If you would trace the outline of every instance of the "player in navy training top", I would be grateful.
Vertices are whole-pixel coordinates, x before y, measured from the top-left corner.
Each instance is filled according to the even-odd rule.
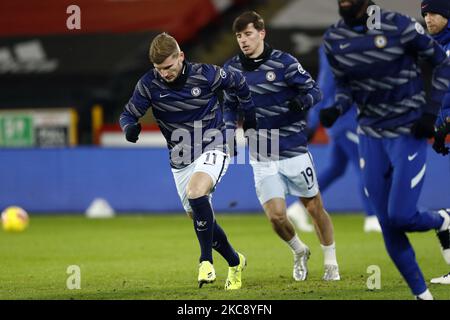
[[[328,214],[324,209],[311,156],[307,148],[307,136],[304,130],[306,126],[305,116],[308,109],[321,100],[321,93],[316,83],[309,74],[294,57],[287,53],[272,48],[264,41],[265,35],[264,20],[255,12],[245,12],[235,19],[233,27],[241,52],[226,62],[224,68],[231,72],[242,72],[249,86],[255,106],[257,122],[257,130],[256,134],[259,144],[265,142],[271,146],[274,139],[278,144],[278,150],[271,149],[266,156],[260,147],[255,155],[250,149],[252,155],[251,162],[253,170],[257,196],[275,232],[293,251],[294,259],[293,278],[297,281],[304,281],[308,275],[307,262],[310,252],[308,246],[301,242],[286,215],[285,195],[289,194],[299,197],[312,216],[324,253],[324,280],[340,280],[335,251],[333,224]],[[224,107],[227,128],[236,128],[236,110],[238,106],[236,96],[226,93]]]
[[[445,210],[418,212],[417,203],[424,180],[426,168],[427,138],[433,137],[436,117],[450,81],[450,63],[442,47],[429,36],[421,25],[410,17],[394,12],[382,10],[379,24],[368,18],[368,7],[374,3],[368,0],[338,0],[340,14],[344,18],[328,29],[324,39],[326,54],[336,80],[337,88],[335,103],[332,107],[321,110],[320,119],[324,126],[329,127],[356,102],[358,109],[358,126],[360,161],[365,188],[381,225],[387,251],[417,299],[433,299],[416,260],[414,252],[405,232],[437,230],[446,262],[450,263],[450,213]],[[425,60],[434,68],[431,100],[426,104],[423,80],[419,66],[419,57]]]
[[[212,256],[212,248],[219,252],[229,264],[228,277],[225,284],[225,290],[239,289],[241,285],[241,273],[246,263],[245,258],[242,254],[235,251],[228,241],[226,235],[216,221],[211,204],[211,194],[226,171],[229,163],[229,156],[224,132],[225,128],[221,107],[217,94],[222,90],[235,92],[240,104],[250,118],[253,113],[253,104],[247,83],[241,74],[224,70],[218,66],[187,62],[175,39],[163,32],[154,38],[150,47],[149,57],[154,67],[141,77],[137,84],[133,94],[120,117],[120,125],[125,132],[127,141],[136,143],[141,127],[137,120],[143,116],[150,107],[166,140],[170,155],[170,162],[179,195],[185,210],[194,222],[194,227],[200,246],[201,251],[198,281],[200,288],[203,284],[214,282],[216,278]]]

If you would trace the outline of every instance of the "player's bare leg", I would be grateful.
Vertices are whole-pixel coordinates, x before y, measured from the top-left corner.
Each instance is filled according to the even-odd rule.
[[[295,230],[290,221],[288,220],[286,212],[286,204],[284,199],[280,198],[274,198],[264,203],[263,207],[266,214],[274,230],[279,236],[279,237],[285,241],[291,240],[295,235]]]
[[[336,253],[334,237],[334,228],[330,217],[324,208],[320,192],[315,197],[309,198],[300,198],[305,207],[311,215],[316,231],[324,253],[324,263],[325,271],[323,279],[326,280],[340,280],[338,265],[336,257]]]
[[[263,206],[265,212],[271,224],[273,229],[281,239],[285,241],[291,249],[294,255],[294,259],[293,278],[297,281],[302,281],[306,280],[308,272],[307,263],[310,253],[309,249],[298,237],[293,226],[289,220],[286,213],[286,204],[284,198],[273,198],[266,202]]]
[[[209,194],[213,186],[213,182],[211,178],[207,173],[201,172],[195,172],[190,179],[188,184],[187,187],[187,196],[189,199],[193,199],[201,197]]]

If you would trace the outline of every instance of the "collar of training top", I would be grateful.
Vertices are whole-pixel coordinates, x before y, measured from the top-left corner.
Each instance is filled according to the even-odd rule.
[[[184,86],[187,80],[189,72],[189,65],[185,59],[183,62],[183,66],[181,71],[177,78],[172,82],[167,82],[163,80],[164,82],[170,89],[175,90],[181,90]]]
[[[450,22],[448,22],[447,26],[439,33],[435,35],[433,35],[433,38],[440,44],[444,46],[450,44]]]
[[[269,44],[265,43],[264,44],[264,49],[261,55],[255,58],[250,58],[246,56],[241,52],[239,55],[241,63],[243,67],[246,71],[253,71],[266,61],[268,60],[271,54],[273,49],[272,48]]]

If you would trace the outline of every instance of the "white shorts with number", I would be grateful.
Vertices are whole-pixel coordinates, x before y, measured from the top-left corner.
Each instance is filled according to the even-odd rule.
[[[227,171],[230,160],[228,155],[218,150],[212,150],[204,153],[192,163],[186,167],[181,169],[172,169],[173,174],[179,196],[186,212],[192,212],[187,196],[187,192],[186,190],[189,182],[192,176],[195,172],[203,172],[209,175],[213,182],[213,188],[209,196],[211,201],[211,193],[214,191],[215,187]]]
[[[311,198],[317,195],[319,191],[317,179],[313,163],[312,157],[309,152],[292,158],[275,161],[260,162],[252,161],[250,162],[253,168],[256,192],[260,203],[263,204],[274,198],[284,198],[288,194],[299,197]]]

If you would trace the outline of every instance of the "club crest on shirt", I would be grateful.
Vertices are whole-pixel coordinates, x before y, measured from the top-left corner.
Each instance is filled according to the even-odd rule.
[[[199,87],[195,87],[191,89],[191,92],[192,96],[197,97],[201,94],[201,89]]]
[[[220,69],[219,73],[220,73],[221,78],[224,79],[227,77],[227,74],[225,70],[224,69]]]
[[[377,48],[381,49],[386,47],[388,42],[386,37],[382,35],[377,35],[379,36],[376,36],[374,41]]]
[[[423,26],[418,22],[415,23],[415,28],[416,30],[419,34],[423,35],[425,34],[425,30]]]
[[[299,63],[297,68],[300,74],[304,75],[306,72],[303,68],[301,64]]]
[[[273,71],[269,71],[266,73],[266,77],[267,81],[270,81],[271,82],[275,80],[276,76],[276,75]]]

